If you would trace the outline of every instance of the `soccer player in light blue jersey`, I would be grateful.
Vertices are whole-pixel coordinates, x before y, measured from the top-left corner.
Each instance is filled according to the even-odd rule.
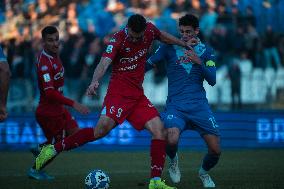
[[[220,136],[218,126],[208,103],[203,85],[204,78],[213,87],[216,82],[216,76],[215,57],[211,48],[200,41],[197,36],[199,33],[199,22],[196,16],[187,14],[179,19],[179,29],[182,39],[186,42],[191,40],[193,45],[192,48],[187,49],[174,45],[161,45],[152,57],[148,58],[148,67],[152,66],[163,59],[167,61],[168,93],[165,115],[163,116],[163,120],[168,131],[167,146],[167,154],[170,158],[169,171],[172,181],[176,183],[180,182],[181,174],[178,165],[178,158],[177,153],[178,147],[178,143],[181,133],[186,130],[196,130],[204,140],[208,148],[208,153],[204,156],[202,164],[199,170],[199,175],[204,187],[215,187],[215,184],[207,172],[217,164],[221,153],[220,144]]]
[[[8,65],[6,56],[5,56],[1,47],[0,45],[0,122],[2,122],[7,118],[8,114],[6,108],[8,91],[9,87],[10,73],[9,65]]]

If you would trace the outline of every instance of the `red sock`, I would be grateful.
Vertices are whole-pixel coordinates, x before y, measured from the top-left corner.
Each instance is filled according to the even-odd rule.
[[[162,171],[164,167],[166,152],[165,153],[166,144],[165,140],[163,140],[153,139],[151,142],[151,178],[156,177],[161,177]]]
[[[69,136],[63,139],[62,141],[58,142],[54,145],[55,149],[57,152],[58,153],[72,149],[80,146],[87,143],[95,140],[94,136],[94,132],[93,128],[85,128],[81,129],[72,135]]]

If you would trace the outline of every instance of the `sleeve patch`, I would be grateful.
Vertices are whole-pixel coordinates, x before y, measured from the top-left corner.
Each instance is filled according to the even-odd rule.
[[[211,60],[210,60],[206,62],[206,66],[210,66],[211,67],[215,66],[215,62]]]
[[[115,38],[111,38],[109,42],[111,43],[115,43],[116,41],[116,39]]]
[[[49,82],[51,79],[50,80],[50,75],[47,73],[43,75],[44,80],[45,82]]]
[[[108,53],[111,53],[113,48],[113,45],[108,45],[106,49],[107,54]]]

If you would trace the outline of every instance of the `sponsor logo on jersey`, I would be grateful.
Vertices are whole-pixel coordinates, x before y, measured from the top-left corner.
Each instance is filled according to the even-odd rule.
[[[147,53],[147,49],[141,49],[143,50],[139,50],[133,57],[122,58],[120,59],[120,63],[124,64],[125,63],[131,63],[138,60],[138,59],[142,57]]]
[[[43,75],[44,80],[45,82],[49,82],[51,80],[50,77],[49,73],[47,73]]]
[[[119,71],[124,71],[133,70],[137,68],[138,64],[134,64],[134,65],[127,66],[120,68],[119,67]]]
[[[64,75],[64,68],[62,68],[60,72],[56,73],[54,76],[54,80],[57,80],[63,77]]]
[[[128,47],[126,48],[125,49],[126,52],[130,52],[130,48]]]
[[[59,87],[57,90],[61,93],[63,92],[63,87]]]

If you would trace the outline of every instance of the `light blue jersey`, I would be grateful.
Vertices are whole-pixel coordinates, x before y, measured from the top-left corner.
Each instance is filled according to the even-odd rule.
[[[7,62],[7,59],[3,52],[2,48],[1,47],[0,45],[0,62]]]
[[[215,57],[212,48],[200,42],[193,49],[202,61],[202,65],[195,64],[191,63],[186,53],[186,49],[175,45],[161,45],[155,53],[155,54],[148,59],[148,66],[156,63],[162,60],[166,60],[167,64],[168,90],[168,95],[165,116],[163,119],[165,123],[166,127],[177,127],[182,130],[195,128],[201,135],[208,133],[211,134],[219,135],[218,126],[212,113],[206,97],[206,93],[203,85],[203,81],[206,80],[210,85],[214,86],[216,82],[216,76]]]

